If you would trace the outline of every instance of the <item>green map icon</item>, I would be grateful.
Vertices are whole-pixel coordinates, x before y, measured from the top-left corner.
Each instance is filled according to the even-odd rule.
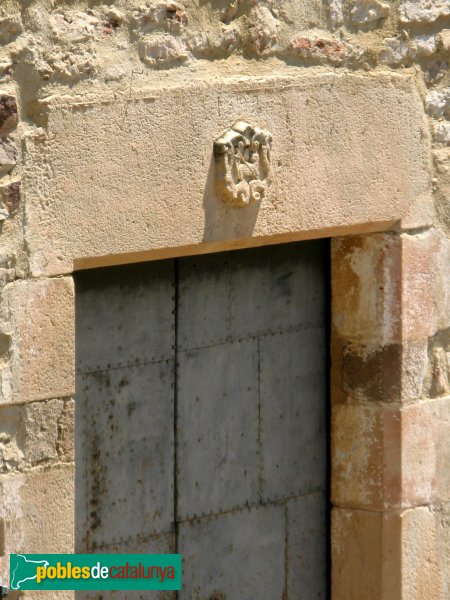
[[[38,566],[48,567],[49,562],[45,560],[31,560],[20,554],[16,554],[14,564],[11,560],[10,588],[13,590],[17,590],[22,589],[21,586],[25,581],[36,579],[37,575],[36,570]]]

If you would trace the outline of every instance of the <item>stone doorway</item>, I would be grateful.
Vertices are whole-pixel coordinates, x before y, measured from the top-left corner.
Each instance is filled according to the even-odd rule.
[[[177,597],[188,600],[309,600],[328,597],[329,578],[328,483],[328,241],[313,241],[78,272],[76,276],[77,397],[76,402],[76,552],[179,552],[183,554],[183,589]],[[78,598],[149,598],[149,593],[80,594]]]

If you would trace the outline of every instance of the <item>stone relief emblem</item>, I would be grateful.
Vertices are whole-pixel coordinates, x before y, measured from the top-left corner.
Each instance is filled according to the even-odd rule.
[[[216,167],[216,184],[220,194],[226,202],[238,207],[243,207],[255,202],[259,202],[265,198],[272,174],[270,159],[272,136],[268,131],[252,126],[243,121],[237,121],[219,137],[214,142],[214,151]]]

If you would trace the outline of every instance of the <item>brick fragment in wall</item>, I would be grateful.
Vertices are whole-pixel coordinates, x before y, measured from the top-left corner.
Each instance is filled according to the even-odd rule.
[[[289,47],[290,54],[306,59],[311,59],[317,61],[327,60],[335,64],[341,63],[349,54],[349,47],[338,39],[328,35],[324,32],[318,33],[307,32],[297,34],[291,41]]]
[[[357,0],[350,12],[350,16],[352,23],[359,25],[363,25],[375,22],[385,18],[389,15],[390,11],[389,5],[378,0]]]
[[[8,216],[13,216],[18,210],[20,205],[21,193],[21,181],[15,181],[0,187],[0,199],[3,205],[6,209]]]
[[[10,134],[17,127],[18,121],[17,103],[15,97],[8,94],[0,92],[0,137],[4,137]]]

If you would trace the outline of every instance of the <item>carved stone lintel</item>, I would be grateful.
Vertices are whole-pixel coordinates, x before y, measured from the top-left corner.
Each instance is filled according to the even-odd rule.
[[[254,127],[243,121],[237,121],[219,137],[214,142],[214,151],[216,167],[216,186],[224,201],[238,207],[243,207],[255,202],[259,202],[265,198],[272,174],[270,158],[272,139],[272,135],[265,130]]]

